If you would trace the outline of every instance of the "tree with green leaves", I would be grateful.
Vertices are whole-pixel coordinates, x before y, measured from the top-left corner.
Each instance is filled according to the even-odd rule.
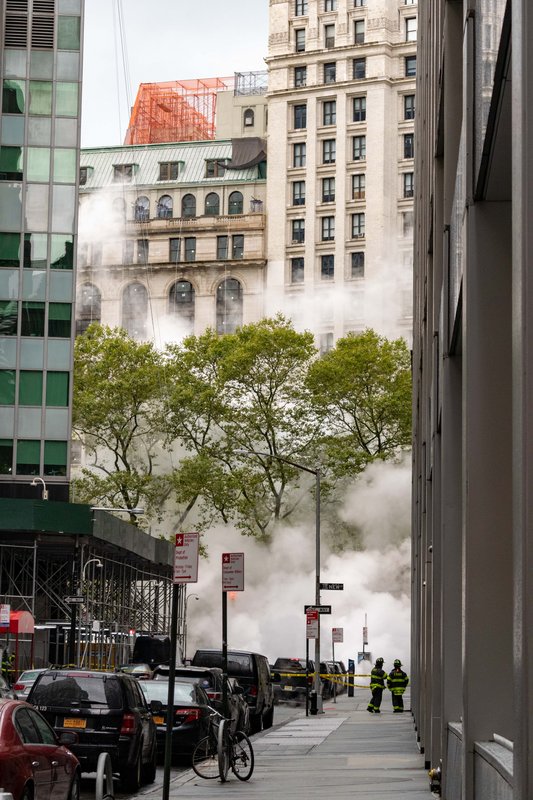
[[[76,499],[85,502],[132,509],[143,505],[149,514],[154,514],[169,491],[168,478],[155,470],[164,440],[160,427],[162,359],[151,343],[136,343],[121,329],[111,329],[94,323],[75,342],[74,384],[73,393],[73,432],[83,443],[92,463],[90,467],[82,469],[82,476],[73,482],[73,489]],[[131,515],[131,521],[137,523],[137,516]]]

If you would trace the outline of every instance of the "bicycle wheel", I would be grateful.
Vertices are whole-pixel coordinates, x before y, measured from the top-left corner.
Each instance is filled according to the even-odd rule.
[[[228,772],[230,765],[230,733],[228,724],[226,719],[221,719],[219,724],[218,731],[217,751],[218,759],[219,775],[221,782],[226,782]]]
[[[251,776],[254,768],[254,755],[252,745],[247,735],[241,731],[237,731],[232,739],[231,762],[232,771],[239,780],[244,781],[248,780]]]
[[[195,773],[200,777],[207,779],[219,778],[219,772],[217,748],[216,740],[214,735],[210,735],[200,740],[193,751],[192,758],[192,767]]]

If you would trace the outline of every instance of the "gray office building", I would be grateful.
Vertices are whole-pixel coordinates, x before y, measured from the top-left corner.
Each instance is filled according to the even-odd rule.
[[[413,469],[412,700],[418,734],[428,766],[442,770],[441,796],[447,800],[530,800],[533,796],[533,347],[533,59],[533,18],[530,0],[428,0],[419,6],[415,175],[414,326],[413,347],[414,411]]]
[[[0,0],[0,54],[2,90],[0,128],[0,497],[22,498],[39,496],[29,482],[36,476],[45,482],[50,499],[68,500],[71,413],[76,235],[77,224],[83,17],[83,0]]]

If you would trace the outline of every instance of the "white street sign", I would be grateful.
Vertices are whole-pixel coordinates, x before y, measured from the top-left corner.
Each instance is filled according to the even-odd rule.
[[[173,583],[178,584],[198,582],[199,537],[199,533],[176,533],[175,547],[174,566]]]
[[[222,591],[244,591],[244,553],[222,553]]]
[[[337,628],[332,628],[332,642],[335,643],[343,643],[343,628],[339,627]]]
[[[319,634],[319,611],[316,609],[308,609],[306,612],[306,639],[314,639],[318,638]]]
[[[0,604],[0,626],[5,627],[9,627],[10,623],[10,604]]]

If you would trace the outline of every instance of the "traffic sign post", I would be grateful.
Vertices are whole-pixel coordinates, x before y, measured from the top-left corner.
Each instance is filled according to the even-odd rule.
[[[344,584],[342,583],[320,583],[320,588],[324,590],[343,590],[344,588]]]
[[[332,609],[331,605],[319,605],[321,606],[313,605],[304,605],[304,613],[307,614],[308,610],[317,610],[319,614],[331,614],[331,609]]]
[[[180,584],[194,582],[198,581],[199,540],[199,533],[177,533],[175,540],[174,569],[173,584]]]
[[[227,591],[244,591],[244,553],[222,553],[222,645],[223,667],[223,712],[227,717],[228,713],[228,700],[227,677],[228,670],[227,645]]]

